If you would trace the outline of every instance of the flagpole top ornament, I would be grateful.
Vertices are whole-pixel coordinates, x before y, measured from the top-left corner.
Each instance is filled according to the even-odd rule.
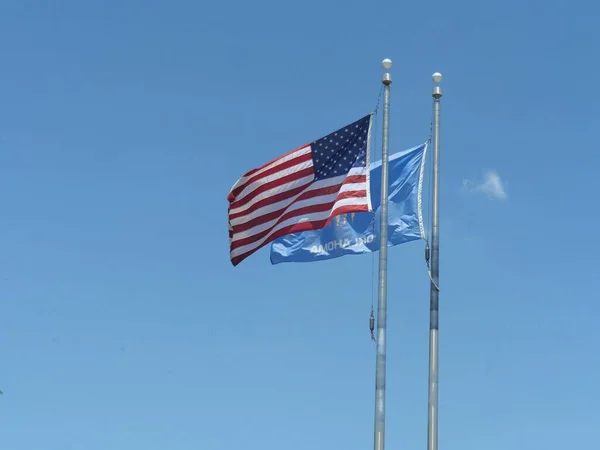
[[[392,82],[391,75],[388,71],[392,68],[392,61],[387,58],[382,61],[382,66],[386,71],[383,75],[382,82],[384,85],[389,86]]]
[[[440,86],[438,85],[441,83],[442,79],[442,74],[438,72],[435,72],[432,76],[433,81],[435,84],[432,95],[434,99],[439,100],[442,96],[442,90]]]

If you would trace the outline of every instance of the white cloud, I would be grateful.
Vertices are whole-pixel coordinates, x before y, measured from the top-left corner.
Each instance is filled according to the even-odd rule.
[[[475,183],[469,180],[463,180],[463,188],[470,192],[481,193],[486,195],[489,197],[502,200],[507,199],[507,195],[501,178],[495,170],[489,170],[484,173],[483,181]]]

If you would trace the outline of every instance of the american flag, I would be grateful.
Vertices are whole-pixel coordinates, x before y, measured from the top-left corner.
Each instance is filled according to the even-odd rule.
[[[230,260],[234,266],[268,243],[287,234],[324,228],[336,216],[341,214],[370,211],[369,179],[369,146],[372,114],[309,144],[300,147],[245,174],[234,184],[228,195],[229,211]]]

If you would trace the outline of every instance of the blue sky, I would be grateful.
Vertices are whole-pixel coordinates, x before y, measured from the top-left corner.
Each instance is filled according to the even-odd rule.
[[[374,398],[374,347],[369,338],[368,319],[372,296],[372,255],[308,264],[270,265],[266,248],[233,269],[228,259],[226,192],[245,171],[361,117],[374,107],[380,89],[381,59],[393,59],[391,151],[413,147],[428,137],[431,112],[431,72],[444,73],[441,141],[440,448],[451,450],[525,448],[550,450],[588,446],[600,422],[598,295],[596,290],[599,156],[594,135],[600,127],[600,108],[595,100],[600,6],[593,2],[344,2],[343,8],[324,1],[283,2],[29,1],[4,0],[0,5],[0,375],[0,445],[3,450],[240,449],[372,449]],[[387,448],[425,448],[427,418],[428,285],[421,241],[390,249],[389,274]]]

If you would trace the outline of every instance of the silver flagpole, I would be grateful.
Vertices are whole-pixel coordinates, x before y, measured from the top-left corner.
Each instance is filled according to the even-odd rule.
[[[392,82],[390,71],[392,65],[391,60],[385,59],[381,64],[386,71],[383,75],[382,82],[384,86],[383,123],[382,156],[380,220],[379,271],[378,309],[377,318],[376,365],[375,425],[374,430],[374,450],[384,450],[385,440],[385,400],[386,378],[386,331],[387,309],[387,252],[388,230],[388,176],[389,132],[390,86]]]
[[[438,341],[439,287],[439,140],[440,118],[440,100],[442,96],[442,91],[439,85],[442,79],[442,74],[435,72],[433,76],[434,86],[432,95],[434,99],[434,116],[433,133],[434,149],[433,153],[432,214],[431,257],[430,310],[430,329],[429,362],[428,425],[428,450],[438,450]]]

